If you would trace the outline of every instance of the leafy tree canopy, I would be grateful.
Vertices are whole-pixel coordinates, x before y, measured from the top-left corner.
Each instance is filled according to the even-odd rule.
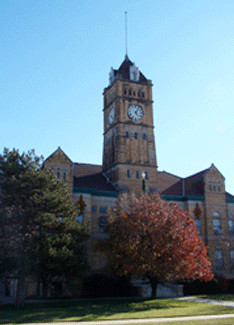
[[[192,219],[190,214],[180,209],[177,204],[164,202],[157,193],[154,195],[144,195],[139,199],[125,195],[121,196],[119,201],[118,210],[109,217],[109,222],[107,229],[109,236],[108,243],[101,244],[101,247],[109,256],[113,270],[120,275],[132,274],[138,277],[148,277],[151,281],[152,289],[156,289],[157,281],[166,280],[199,279],[207,281],[212,280],[211,264],[207,254],[207,249],[204,245],[202,239],[198,236],[198,232],[195,223]]]

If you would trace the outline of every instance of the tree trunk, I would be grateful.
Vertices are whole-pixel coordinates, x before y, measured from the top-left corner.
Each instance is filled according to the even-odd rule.
[[[43,277],[42,279],[42,283],[43,289],[42,287],[43,298],[47,298],[49,285],[51,277],[49,274],[47,277]]]
[[[24,270],[23,269],[20,273],[20,276],[18,280],[17,286],[17,290],[15,304],[16,307],[23,307],[25,303],[26,284],[26,278]]]
[[[148,276],[148,278],[149,278],[152,290],[151,300],[152,299],[156,299],[156,294],[158,282],[159,282],[157,278],[156,277]]]

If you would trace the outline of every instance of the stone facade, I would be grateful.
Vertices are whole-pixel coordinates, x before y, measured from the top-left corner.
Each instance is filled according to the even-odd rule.
[[[125,192],[134,192],[138,197],[143,193],[143,173],[147,192],[152,193],[156,191],[160,193],[163,199],[176,202],[184,211],[190,212],[196,223],[197,227],[204,242],[209,248],[209,254],[212,262],[213,272],[218,275],[228,278],[234,278],[234,197],[225,191],[225,179],[218,169],[212,164],[209,168],[187,177],[182,178],[164,171],[157,171],[157,166],[154,133],[153,113],[152,84],[126,56],[118,70],[111,69],[110,76],[110,84],[104,90],[104,107],[103,111],[104,119],[103,165],[95,165],[74,163],[60,147],[44,161],[45,168],[51,168],[58,178],[67,182],[68,189],[75,203],[82,195],[86,203],[83,219],[78,221],[88,223],[90,228],[91,239],[88,246],[90,266],[95,271],[101,271],[106,264],[105,256],[99,252],[94,252],[93,247],[100,238],[105,238],[104,230],[108,214],[116,206],[118,193]]]

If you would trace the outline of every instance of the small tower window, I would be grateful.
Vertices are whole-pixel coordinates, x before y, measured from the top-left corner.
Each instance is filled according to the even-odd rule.
[[[145,179],[149,179],[149,175],[148,171],[145,171]]]
[[[127,95],[127,91],[128,90],[124,89],[124,95]]]
[[[134,137],[136,139],[138,139],[138,134],[139,133],[135,132]]]
[[[139,170],[136,170],[136,178],[139,179],[140,178],[140,174]]]
[[[127,171],[127,178],[131,178],[131,172],[129,168]]]
[[[136,96],[136,92],[134,90],[133,92],[133,96]]]
[[[126,131],[126,138],[129,138],[129,133],[130,132]]]
[[[132,94],[132,92],[130,88],[129,90],[129,96],[133,95]]]
[[[147,136],[146,133],[143,133],[143,140],[147,140]]]
[[[145,93],[143,91],[142,93],[142,97],[144,98],[145,97]]]
[[[130,80],[135,81],[139,81],[140,76],[140,72],[139,70],[135,65],[134,63],[132,66],[131,65],[129,70],[130,76]]]

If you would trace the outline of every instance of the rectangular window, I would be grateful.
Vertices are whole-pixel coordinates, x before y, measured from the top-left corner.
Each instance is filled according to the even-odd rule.
[[[209,184],[209,191],[212,191],[212,186],[213,185]]]
[[[107,219],[108,218],[104,216],[100,216],[102,217],[99,217],[99,230],[102,234],[103,233],[105,232],[105,228],[108,222]]]
[[[136,131],[134,135],[135,139],[138,139],[138,133]]]
[[[96,207],[93,206],[91,209],[91,212],[94,213],[96,212]]]
[[[147,179],[149,179],[149,175],[148,171],[145,171],[145,179],[149,180]]]
[[[130,132],[126,131],[126,138],[129,138],[129,133]]]
[[[64,171],[63,174],[63,179],[66,180],[66,171]]]
[[[234,224],[233,220],[228,220],[228,226],[229,234],[232,235],[234,234]]]
[[[219,219],[213,219],[213,227],[214,233],[215,235],[219,235],[223,233],[221,225],[221,220]]]
[[[213,187],[213,191],[216,191],[216,185],[214,183]]]
[[[146,133],[143,133],[143,140],[147,140],[147,136]]]
[[[131,172],[129,168],[127,171],[127,178],[131,178]]]
[[[231,268],[233,271],[234,267],[234,250],[230,250],[230,260]]]
[[[216,265],[216,269],[223,269],[224,265],[223,257],[223,253],[222,250],[218,249],[216,250],[215,251],[215,257]]]
[[[136,172],[136,178],[139,179],[140,178],[140,174],[138,169]]]
[[[195,221],[196,226],[199,232],[200,235],[201,233],[201,220],[196,218]]]
[[[100,214],[101,213],[107,213],[107,208],[101,207],[99,209]]]

